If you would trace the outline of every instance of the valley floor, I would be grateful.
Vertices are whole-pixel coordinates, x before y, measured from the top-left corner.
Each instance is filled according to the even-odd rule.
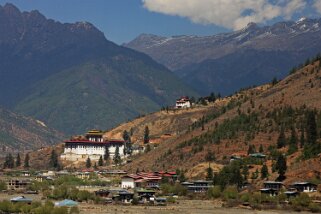
[[[229,208],[225,208],[221,207],[221,203],[217,201],[201,200],[183,200],[178,203],[174,205],[160,206],[145,206],[107,205],[97,205],[81,204],[79,208],[81,214],[85,214],[89,213],[92,214],[113,213],[117,214],[121,213],[132,214],[182,214],[180,213],[189,214],[213,214],[211,213],[220,214],[276,214],[295,213],[299,213],[290,211],[268,210],[262,211],[247,209]],[[300,212],[300,214],[310,213],[308,212]]]

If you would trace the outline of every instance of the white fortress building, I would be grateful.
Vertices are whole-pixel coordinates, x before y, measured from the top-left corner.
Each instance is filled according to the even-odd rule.
[[[176,106],[174,107],[179,108],[190,108],[191,106],[191,102],[189,98],[187,97],[181,97],[181,98],[176,100]]]
[[[105,155],[108,149],[110,159],[113,159],[117,146],[119,149],[119,155],[124,158],[125,142],[121,140],[105,140],[103,137],[104,132],[97,130],[93,130],[86,133],[85,138],[75,138],[65,142],[64,152],[61,156],[61,160],[72,161],[85,161],[88,157],[94,161],[98,161],[100,157]]]

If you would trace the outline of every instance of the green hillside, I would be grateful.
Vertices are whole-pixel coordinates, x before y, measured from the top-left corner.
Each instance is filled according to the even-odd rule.
[[[66,133],[74,134],[83,132],[92,128],[106,129],[142,114],[157,110],[166,105],[170,104],[174,104],[176,98],[182,95],[195,95],[195,93],[187,88],[168,71],[160,70],[154,66],[147,66],[141,61],[118,58],[114,59],[97,60],[60,72],[40,82],[32,88],[32,93],[16,105],[16,110],[23,113],[45,121],[51,126]]]

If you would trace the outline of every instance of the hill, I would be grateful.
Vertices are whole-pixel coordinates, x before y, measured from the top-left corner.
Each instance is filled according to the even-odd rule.
[[[107,40],[101,31],[91,24],[86,22],[78,22],[73,24],[65,23],[60,23],[45,17],[37,11],[22,12],[10,3],[0,7],[0,31],[5,33],[0,35],[0,71],[1,77],[0,92],[0,103],[5,107],[36,118],[45,122],[50,126],[69,134],[81,133],[90,128],[110,128],[123,121],[138,115],[154,111],[174,102],[177,97],[184,95],[198,95],[186,86],[165,67],[155,62],[148,56],[115,44]]]
[[[242,155],[246,156],[251,146],[252,152],[261,150],[269,157],[267,162],[271,179],[276,179],[277,175],[272,169],[276,156],[283,153],[287,156],[288,166],[286,182],[300,179],[305,180],[317,178],[320,174],[320,161],[321,143],[320,139],[321,123],[321,74],[320,57],[308,65],[303,67],[279,82],[241,91],[230,97],[218,100],[214,103],[202,108],[207,109],[202,112],[197,108],[189,111],[198,113],[199,120],[181,122],[185,127],[175,134],[170,135],[160,141],[156,147],[150,151],[133,158],[133,162],[127,164],[125,168],[133,171],[137,169],[154,170],[182,169],[187,174],[197,178],[204,178],[204,171],[208,165],[207,158],[209,153],[213,154],[215,161],[211,164],[227,164],[233,154],[237,156]],[[168,132],[166,124],[160,126],[167,112],[162,112],[140,118],[106,133],[107,137],[133,127],[140,130],[147,125],[157,135]],[[315,113],[317,130],[317,140],[315,144],[304,144],[300,146],[299,141],[300,135],[304,134],[303,142],[307,143],[309,134],[306,133],[307,118],[310,112]],[[277,144],[281,129],[285,130],[286,145],[278,149]],[[295,149],[291,143],[291,133],[295,133],[297,145]],[[261,167],[252,162],[251,174]],[[178,118],[189,110],[182,110]],[[221,167],[215,165],[215,170]],[[175,115],[175,113],[168,113],[168,115]],[[142,136],[141,130],[138,136]]]
[[[241,88],[264,83],[269,82],[273,77],[282,78],[286,76],[288,71],[305,60],[315,55],[321,51],[321,46],[319,42],[321,35],[321,19],[311,19],[303,18],[296,22],[290,21],[277,23],[271,26],[259,26],[254,23],[249,23],[247,27],[238,31],[210,36],[184,36],[162,37],[154,35],[143,34],[138,37],[124,46],[146,53],[158,62],[161,63],[169,68],[187,83],[196,89],[200,94],[205,95],[211,92],[221,93],[225,95],[233,93]]]
[[[23,116],[9,111],[2,108],[0,108],[0,144],[3,154],[7,154],[9,152],[14,152],[38,149],[42,147],[55,145],[63,140],[65,136],[57,131],[48,127],[42,122],[38,120],[35,120],[29,117]]]

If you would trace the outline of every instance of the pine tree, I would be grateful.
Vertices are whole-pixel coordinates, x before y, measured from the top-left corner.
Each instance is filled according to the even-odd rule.
[[[101,155],[98,162],[98,166],[103,166],[103,157]]]
[[[284,155],[280,154],[278,157],[276,164],[276,170],[278,171],[279,177],[279,178],[283,179],[281,178],[284,178],[285,173],[287,169],[286,159]]]
[[[212,181],[214,177],[213,170],[210,166],[207,168],[207,173],[206,180]]]
[[[146,126],[144,132],[144,144],[148,144],[150,139],[149,136],[149,130],[148,126]]]
[[[303,148],[305,144],[305,141],[304,128],[302,124],[301,129],[300,143],[300,147]]]
[[[261,169],[261,178],[263,179],[268,178],[268,174],[269,176],[268,172],[268,168],[266,164],[264,164]]]
[[[291,130],[291,135],[290,139],[289,144],[288,154],[292,154],[298,150],[297,144],[298,144],[297,140],[297,136],[294,128],[293,126]]]
[[[29,153],[27,153],[24,160],[24,168],[29,168],[30,166],[29,162],[30,160]]]
[[[117,165],[121,163],[121,158],[119,152],[119,148],[120,147],[116,146],[114,157],[114,163]]]
[[[281,148],[285,147],[286,143],[286,140],[284,131],[284,127],[282,125],[280,132],[277,142],[277,148]]]
[[[20,153],[18,153],[16,159],[16,167],[17,167],[21,166],[21,162]]]
[[[315,143],[317,138],[317,129],[316,122],[315,111],[309,111],[307,117],[307,130],[306,128],[307,143],[310,144],[310,145]]]
[[[215,161],[215,154],[210,150],[209,150],[205,157],[205,161],[210,162]]]
[[[129,135],[127,131],[128,130],[124,130],[123,135],[123,140],[126,142],[130,141],[129,140]]]
[[[264,151],[263,146],[264,145],[260,144],[259,151],[261,153],[265,152]]]
[[[14,168],[14,159],[11,153],[7,154],[9,155],[6,155],[4,164],[3,165],[4,168],[10,168],[10,169]]]
[[[106,161],[110,159],[110,156],[109,149],[107,146],[105,151],[104,158],[105,162]]]
[[[91,159],[88,157],[86,161],[86,168],[91,168],[92,164],[91,163]]]
[[[243,166],[242,173],[244,180],[247,180],[249,175],[249,169],[247,165],[246,164]]]
[[[50,167],[53,168],[57,169],[59,167],[58,158],[58,157],[54,149],[53,149],[51,153],[49,164]]]

